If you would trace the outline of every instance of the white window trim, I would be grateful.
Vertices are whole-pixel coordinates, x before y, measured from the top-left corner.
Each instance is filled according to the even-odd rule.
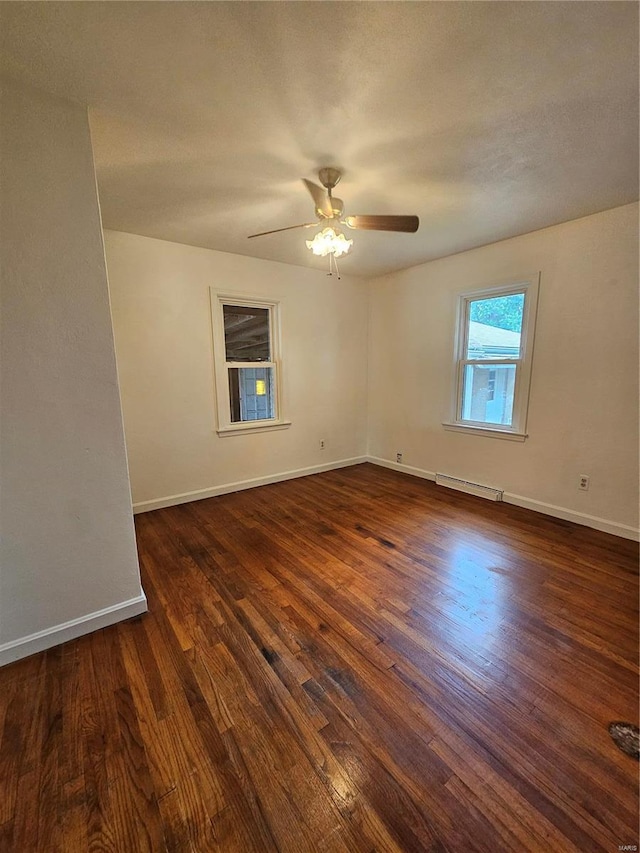
[[[540,273],[538,272],[502,283],[457,294],[457,306],[454,348],[451,418],[441,424],[445,430],[523,442],[528,436],[526,429],[528,410]],[[464,367],[467,362],[466,356],[469,325],[468,321],[469,303],[476,300],[514,294],[525,292],[525,297],[521,341],[521,359],[510,358],[482,360],[482,364],[516,364],[513,416],[511,426],[469,421],[461,418],[463,378]]]
[[[281,300],[267,300],[258,297],[220,293],[210,287],[213,343],[213,354],[215,381],[215,392],[217,415],[216,432],[220,437],[224,437],[285,429],[292,424],[284,415],[285,408],[285,392],[282,372],[282,347],[280,329],[280,318]],[[275,369],[274,392],[276,418],[251,421],[231,422],[228,371],[225,343],[223,305],[234,305],[269,309],[271,362],[234,362],[233,367],[271,367]]]

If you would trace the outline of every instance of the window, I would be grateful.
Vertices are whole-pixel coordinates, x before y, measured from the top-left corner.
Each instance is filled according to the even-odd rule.
[[[504,286],[462,294],[459,298],[455,357],[456,361],[453,421],[444,424],[445,428],[525,440],[526,423],[538,284],[538,275],[523,281]]]
[[[291,423],[282,419],[278,303],[224,296],[212,293],[212,304],[218,416],[218,434],[247,432],[248,430],[282,428]]]

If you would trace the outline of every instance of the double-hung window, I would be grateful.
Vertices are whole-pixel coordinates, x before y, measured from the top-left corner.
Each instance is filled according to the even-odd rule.
[[[445,428],[500,436],[520,440],[525,438],[533,348],[533,341],[538,289],[538,275],[503,286],[460,294],[458,302],[457,327],[455,350],[456,369],[453,419],[444,424]]]
[[[212,293],[213,335],[219,434],[236,433],[257,429],[280,428],[290,424],[282,418],[282,394],[279,320],[279,303],[271,301],[230,297]]]

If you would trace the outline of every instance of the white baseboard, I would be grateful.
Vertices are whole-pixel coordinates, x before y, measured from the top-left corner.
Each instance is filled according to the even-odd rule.
[[[504,502],[528,509],[611,534],[635,541],[640,541],[640,531],[633,527],[609,520],[539,501],[515,494],[504,492],[503,497]]]
[[[511,493],[503,492],[503,502],[508,503],[608,533],[634,541],[640,541],[640,531],[630,526],[599,517],[593,516],[566,508],[535,500]],[[365,460],[377,465],[399,471],[428,480],[435,480],[436,473],[376,457],[370,456]]]
[[[368,461],[366,455],[283,472],[276,474],[234,482],[190,492],[177,494],[155,499],[133,503],[133,513],[137,514],[221,495],[318,473],[362,463]]]
[[[148,611],[146,596],[142,592],[138,597],[103,609],[4,644],[0,646],[0,667],[10,663],[84,635]]]
[[[429,471],[378,457],[368,456],[365,461],[383,467],[399,471],[424,479],[435,481],[436,473]]]

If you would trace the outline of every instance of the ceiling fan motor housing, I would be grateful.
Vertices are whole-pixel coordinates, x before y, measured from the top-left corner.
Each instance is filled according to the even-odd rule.
[[[331,196],[330,200],[331,208],[334,216],[326,218],[335,218],[339,219],[342,215],[344,211],[344,204],[342,200],[336,197]]]

